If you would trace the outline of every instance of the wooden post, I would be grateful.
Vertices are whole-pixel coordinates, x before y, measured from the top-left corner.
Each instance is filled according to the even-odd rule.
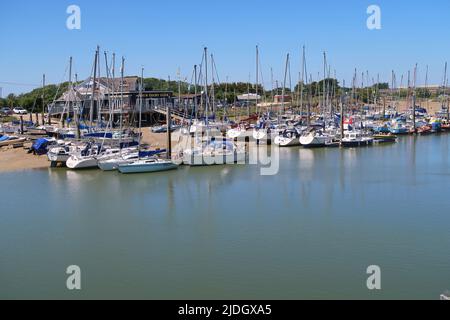
[[[20,132],[23,136],[24,132],[24,126],[23,117],[21,114],[20,119]]]
[[[171,117],[170,106],[171,105],[167,104],[167,113],[166,117],[167,125],[167,159],[171,159],[172,148],[171,147]]]

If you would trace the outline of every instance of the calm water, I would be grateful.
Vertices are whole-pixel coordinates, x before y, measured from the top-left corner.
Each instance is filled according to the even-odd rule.
[[[260,176],[258,166],[239,166],[200,168],[182,168],[175,172],[128,176],[97,171],[75,172],[59,169],[0,174],[1,209],[0,218],[0,298],[64,298],[227,299],[319,299],[438,298],[450,285],[450,135],[419,137],[405,137],[395,145],[353,150],[326,149],[322,150],[281,149],[281,171],[276,176]],[[74,293],[65,289],[66,267],[78,264],[82,270],[82,291]],[[382,292],[369,292],[366,287],[366,267],[378,264],[382,269]]]

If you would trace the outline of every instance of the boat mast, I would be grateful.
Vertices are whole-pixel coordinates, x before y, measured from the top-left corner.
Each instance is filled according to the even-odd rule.
[[[271,94],[271,99],[272,97],[270,112],[274,111],[272,109],[274,101],[274,86],[273,73],[273,69],[272,67],[270,68],[271,72],[271,89],[272,87]]]
[[[305,47],[303,44],[302,53],[302,69],[301,74],[300,93],[300,106],[301,120],[303,117],[303,97],[304,85],[305,67]]]
[[[344,137],[344,114],[345,110],[344,109],[345,98],[345,94],[343,91],[341,94],[341,102],[340,119],[340,124],[341,142]],[[343,86],[345,89],[345,80],[343,80]]]
[[[413,116],[413,122],[414,134],[416,131],[416,88],[417,70],[417,62],[414,69],[413,90],[412,94],[413,100],[413,110],[412,108]]]
[[[256,101],[256,113],[259,114],[258,109],[258,91],[259,79],[258,75],[259,71],[259,49],[257,44],[256,47],[256,96],[255,94]]]
[[[139,91],[139,142],[138,151],[139,153],[141,149],[142,129],[142,123],[141,125],[142,119],[142,114],[143,94],[143,85],[144,73],[144,69],[142,66],[141,71],[141,81]],[[168,131],[169,129],[170,124],[168,122]]]
[[[95,53],[94,64],[94,74],[92,86],[91,102],[90,113],[90,125],[92,128],[94,113],[95,93],[96,82],[97,68],[97,64],[98,52],[99,48],[98,45]]]
[[[112,120],[111,122],[112,114],[112,103],[111,96],[114,96],[114,90],[113,81],[111,81],[110,73],[110,69],[108,63],[108,58],[107,53],[108,52],[104,51],[105,62],[106,70],[106,79],[108,90],[109,91],[110,89],[110,92],[108,92],[108,100],[109,116],[108,127],[110,127],[112,131]]]
[[[228,86],[229,78],[227,75],[226,79],[225,88],[225,94],[224,105],[223,122],[225,123],[227,115],[228,103],[227,97],[228,95]]]
[[[102,121],[101,120],[101,107],[103,103],[104,102],[100,100],[101,98],[100,94],[98,94],[97,97],[97,127],[101,126]],[[98,67],[98,74],[99,84],[100,84],[101,74],[100,49],[99,47],[97,52],[98,58],[97,57],[98,62],[97,65]],[[100,86],[99,87],[99,92],[100,90]]]
[[[288,52],[286,59],[285,70],[284,75],[284,79],[282,91],[282,108],[284,114],[285,112],[285,93],[287,77],[288,68],[289,64],[290,55]],[[278,118],[278,123],[282,122],[281,121],[281,115],[279,111]],[[279,110],[281,111],[280,108]]]
[[[247,105],[248,117],[250,117],[250,86],[251,76],[249,72],[249,74],[247,86]]]
[[[425,86],[425,96],[424,98],[426,99],[427,103],[426,102],[427,108],[427,112],[429,108],[429,100],[427,95],[428,91],[428,77],[429,67],[427,64],[426,69]]]
[[[326,70],[327,68],[326,63],[327,65],[326,58],[326,52],[323,52],[323,72],[324,70],[323,77],[323,97],[322,108],[322,112],[324,124],[324,128],[325,130],[326,122],[325,118],[326,104]]]
[[[121,147],[122,143],[123,129],[123,113],[124,97],[123,93],[124,81],[124,69],[125,59],[126,58],[122,57],[121,66],[121,71],[120,90],[121,95],[120,98],[120,103],[119,128],[120,133],[119,138],[119,144],[120,154],[122,149]]]
[[[443,82],[444,94],[443,92],[444,98],[444,104],[446,104],[447,117],[447,121],[449,121],[450,119],[450,112],[449,108],[448,103],[445,102],[449,100],[448,99],[446,96],[446,92],[447,76],[447,62],[445,62],[444,77]]]
[[[208,61],[207,47],[204,48],[205,70],[205,87],[204,85],[205,91],[205,122],[206,126],[208,126],[209,120],[209,106],[208,87]],[[209,131],[207,130],[206,130],[207,132]]]
[[[42,85],[42,97],[41,95],[42,103],[42,112],[41,119],[42,125],[45,125],[44,115],[45,111],[45,100],[44,102],[45,96],[45,88],[46,78],[45,74],[43,74]],[[49,110],[47,110],[48,114],[48,121],[50,125],[51,123],[50,113]]]
[[[216,112],[215,99],[215,83],[214,66],[214,58],[212,53],[211,55],[211,70],[212,78],[211,91],[212,109],[212,113],[214,117]]]
[[[197,65],[194,65],[194,96],[195,94],[194,101],[194,109],[193,114],[196,119],[197,113],[197,85],[198,81],[197,76]],[[192,118],[191,121],[192,123]]]

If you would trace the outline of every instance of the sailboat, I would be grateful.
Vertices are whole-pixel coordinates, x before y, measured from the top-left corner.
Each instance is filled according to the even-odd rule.
[[[178,164],[175,163],[168,159],[149,158],[145,159],[137,160],[131,163],[119,164],[118,167],[119,172],[124,174],[139,173],[147,173],[165,171],[173,170],[178,168]]]
[[[297,146],[301,145],[299,138],[300,138],[302,132],[302,128],[292,127],[286,129],[277,136],[275,137],[274,142],[277,145],[281,147],[286,147]]]
[[[96,144],[88,143],[84,150],[83,150],[78,154],[73,154],[68,158],[66,162],[66,166],[71,169],[84,169],[93,168],[97,167],[97,156],[103,151],[100,145]],[[118,149],[113,151],[119,153]]]
[[[205,94],[206,131],[204,136],[199,137],[198,135],[194,136],[195,141],[195,146],[183,150],[183,163],[192,166],[202,166],[240,162],[241,161],[245,161],[246,153],[245,148],[244,148],[221,136],[221,134],[216,134],[213,132],[208,124],[208,117],[210,102],[208,93],[207,48],[204,48],[205,74],[204,94]]]
[[[123,163],[119,162],[117,166],[120,173],[126,174],[139,173],[147,173],[165,171],[176,169],[178,168],[178,164],[174,163],[171,159],[171,152],[170,147],[167,151],[168,159],[162,159],[154,157],[145,158],[141,159],[139,153],[138,155],[139,159],[131,162],[127,162]],[[139,113],[139,137],[141,137],[142,127],[141,125],[142,121],[141,117],[142,113],[143,95],[143,75],[144,69],[142,69],[141,74],[141,79],[139,99],[139,104],[140,108]],[[171,119],[168,111],[167,123],[168,127],[167,133],[170,141],[170,125]],[[139,138],[139,147],[141,144],[141,138]]]
[[[333,136],[322,130],[324,129],[315,130],[317,129],[312,128],[304,133],[300,138],[299,141],[302,146],[306,148],[317,148],[324,147],[330,144],[332,144],[333,140]]]

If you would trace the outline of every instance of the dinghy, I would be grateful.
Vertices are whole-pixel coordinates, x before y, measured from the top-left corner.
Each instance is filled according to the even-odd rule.
[[[9,136],[5,135],[0,138],[0,147],[12,145],[24,142],[26,139],[13,136]]]

